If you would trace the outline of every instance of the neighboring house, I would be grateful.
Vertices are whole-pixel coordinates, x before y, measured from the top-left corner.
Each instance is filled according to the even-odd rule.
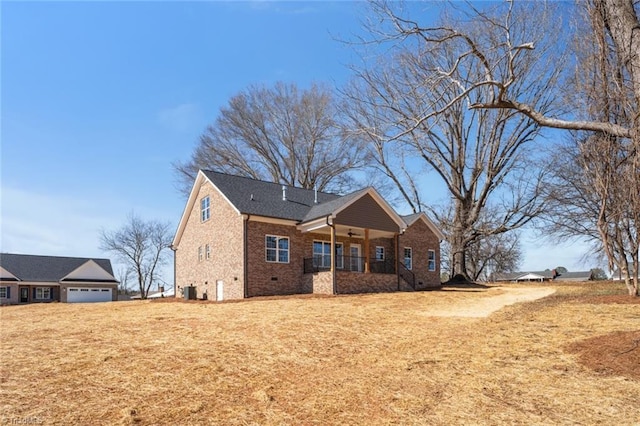
[[[114,301],[118,300],[117,288],[119,283],[114,277],[110,260],[104,259],[46,256],[0,253],[0,304],[16,304],[50,302],[58,301],[71,303],[78,302],[93,302]]]
[[[172,289],[166,290],[163,289],[158,291],[152,292],[150,292],[147,296],[147,298],[152,299],[159,298],[174,297],[175,295],[173,287]]]
[[[611,276],[611,280],[616,281],[623,281],[625,280],[624,275],[619,269],[615,269],[612,274]],[[630,273],[629,276],[630,279],[633,279],[633,273]],[[640,271],[638,271],[638,279],[640,279]],[[632,268],[633,267],[629,268],[632,269]]]
[[[547,271],[524,272],[501,273],[497,273],[493,274],[493,282],[540,282],[551,281],[554,279],[554,275],[552,271],[546,270]]]
[[[561,274],[553,270],[529,272],[497,273],[493,274],[493,282],[538,282],[561,281],[570,281],[579,282],[591,280],[593,279],[593,271],[567,272]]]
[[[392,291],[402,289],[426,289],[440,287],[440,242],[444,237],[424,213],[401,217],[371,186],[344,196],[298,188],[210,171],[199,171],[172,244],[175,257],[175,287],[177,295],[183,295],[187,286],[190,296],[194,287],[197,297],[217,300],[238,299],[255,296],[314,293],[329,294]]]
[[[590,281],[594,279],[594,274],[592,270],[587,271],[567,272],[559,274],[555,279],[555,281],[566,281],[579,282]]]
[[[173,297],[175,296],[174,289],[172,288],[164,291],[164,287],[160,287],[158,290],[154,291],[149,291],[147,295],[147,299],[163,298],[168,297]],[[140,294],[137,294],[132,296],[128,299],[133,300],[138,300],[142,299]]]

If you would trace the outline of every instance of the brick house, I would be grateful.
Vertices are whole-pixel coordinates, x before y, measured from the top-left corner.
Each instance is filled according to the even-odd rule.
[[[188,286],[189,295],[195,289],[196,297],[219,300],[239,299],[256,296],[315,293],[320,294],[333,294],[431,289],[440,287],[440,242],[444,237],[424,213],[401,217],[372,186],[343,196],[209,171],[200,170],[196,178],[172,244],[174,252],[176,297],[180,297]]]
[[[119,282],[114,277],[110,260],[106,259],[30,255],[6,253],[0,253],[0,304],[17,304],[59,302],[65,303],[117,301],[119,296],[117,291]]]

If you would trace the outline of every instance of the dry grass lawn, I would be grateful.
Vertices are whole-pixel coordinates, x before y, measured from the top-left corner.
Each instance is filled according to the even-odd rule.
[[[640,425],[640,304],[610,295],[626,293],[618,283],[589,284],[554,286],[556,292],[536,301],[511,300],[512,304],[492,313],[490,299],[525,289],[519,287],[327,297],[300,297],[260,299],[224,304],[175,301],[148,301],[99,304],[55,304],[6,307],[0,309],[1,331],[0,424],[35,424],[93,425],[108,424],[173,425],[208,424],[255,425],[398,424],[434,425],[457,424]],[[549,286],[526,286],[539,292]]]

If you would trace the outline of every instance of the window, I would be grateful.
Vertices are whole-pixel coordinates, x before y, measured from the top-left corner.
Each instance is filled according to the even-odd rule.
[[[265,238],[266,258],[266,262],[285,263],[289,263],[289,237],[283,237],[267,235]]]
[[[202,246],[199,246],[198,249],[198,260],[199,262],[203,260],[203,250]]]
[[[326,241],[313,241],[313,250],[314,266],[324,268],[330,268],[331,264],[331,243]],[[336,264],[336,268],[343,269],[343,243],[336,243],[335,248]]]
[[[7,287],[0,287],[0,298],[9,298],[9,288]]]
[[[206,244],[205,249],[205,257],[208,261],[210,259],[211,255],[210,245],[208,244]]]
[[[385,251],[384,247],[380,246],[376,246],[375,256],[376,261],[384,261],[385,259]]]
[[[342,269],[344,268],[343,257],[343,244],[341,243],[336,243],[335,249],[335,253],[336,257],[335,260],[337,269]]]
[[[436,255],[434,250],[428,250],[428,270],[431,271],[435,271],[436,269]]]
[[[210,200],[209,196],[207,196],[202,199],[201,200],[201,221],[203,222],[207,221],[210,217]]]
[[[405,246],[404,251],[404,265],[406,269],[411,270],[412,268],[412,248],[406,248]]]
[[[52,298],[51,297],[51,289],[47,287],[37,287],[36,289],[36,293],[35,298],[40,300],[44,300]]]

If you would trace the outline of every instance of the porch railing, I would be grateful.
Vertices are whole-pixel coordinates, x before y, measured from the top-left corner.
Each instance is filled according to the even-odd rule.
[[[341,271],[360,272],[364,272],[366,258],[362,257],[348,256],[336,256],[336,270]],[[304,258],[304,273],[312,273],[330,269],[330,256],[326,255],[319,255],[311,258]],[[390,274],[395,274],[394,260],[378,260],[373,258],[369,260],[369,270],[371,273]]]

